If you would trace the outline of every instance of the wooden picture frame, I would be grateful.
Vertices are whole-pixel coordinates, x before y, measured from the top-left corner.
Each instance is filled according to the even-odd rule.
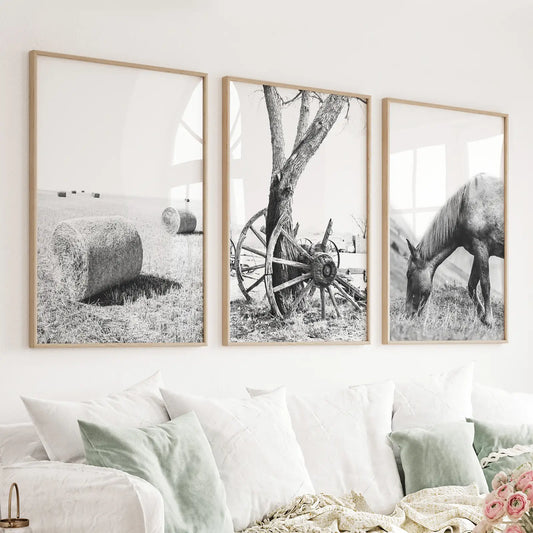
[[[222,231],[223,251],[223,344],[233,346],[314,344],[319,345],[368,344],[370,337],[368,301],[369,274],[370,190],[371,97],[367,95],[228,76],[223,78],[223,221]],[[360,222],[363,228],[360,242],[356,245],[355,229],[351,228],[353,241],[346,246],[335,246],[338,255],[332,252],[331,235],[335,236],[335,222],[328,225],[327,219],[340,213],[319,214],[325,220],[320,232],[305,234],[306,226],[312,227],[309,216],[293,221],[283,213],[269,216],[269,198],[263,193],[272,183],[273,165],[299,156],[298,144],[313,138],[313,121],[328,99],[330,103],[334,100],[346,102],[345,113],[351,106],[360,105],[352,115],[360,130],[344,132],[345,136],[352,135],[361,144],[352,144],[347,157],[348,166],[355,160],[362,166],[348,167],[354,182],[347,186],[348,193],[343,197],[340,188],[327,201],[339,201],[341,214],[351,213],[356,226],[355,212],[351,212],[343,202],[365,206]],[[239,156],[239,163],[246,164],[252,175],[262,178],[247,184],[232,174],[236,160],[233,152],[242,134],[243,150],[254,150],[259,157]],[[292,148],[287,144],[292,133],[287,125],[291,121],[283,116],[282,108],[298,101],[292,119],[298,115],[296,132]],[[346,323],[353,327],[344,339],[335,328],[335,312],[339,313],[339,307],[346,311]],[[287,291],[297,277],[303,281],[303,291],[293,293],[291,303],[283,304],[276,295]],[[348,246],[355,257],[357,250],[364,250],[364,268],[345,267]],[[317,265],[319,252],[327,265],[325,271],[334,275],[319,286],[316,271],[309,273]],[[232,334],[232,327],[249,311],[251,324]],[[237,111],[233,109],[231,100],[241,88],[245,96]],[[239,222],[232,224],[235,195],[239,195]],[[278,110],[280,119],[270,119],[268,107],[273,105]],[[282,289],[273,279],[282,275],[288,280]],[[251,291],[257,291],[257,309],[249,301]],[[343,278],[338,294],[332,289],[341,274]],[[286,131],[276,141],[273,128]],[[314,184],[325,179],[315,169]],[[279,106],[275,101],[281,94],[288,99]],[[280,167],[279,175],[288,176],[287,167]],[[311,338],[309,331],[316,324],[316,338]],[[355,275],[362,277],[357,286],[351,281]],[[313,294],[321,297],[317,305],[311,299]],[[339,134],[334,125],[338,115],[328,127]],[[337,263],[331,268],[326,253]],[[300,201],[295,210],[301,215],[303,211]],[[355,199],[350,193],[365,190]],[[330,143],[342,142],[332,135]],[[301,270],[300,274],[289,272],[289,268]],[[253,263],[245,265],[244,254]],[[307,320],[311,326],[297,326]],[[253,239],[261,249],[248,243]],[[294,190],[299,174],[291,185]],[[342,294],[343,287],[349,288],[348,293]],[[319,212],[324,207],[313,204]],[[364,167],[359,177],[357,170]],[[250,281],[243,279],[251,275]]]
[[[29,345],[35,347],[201,346],[206,344],[207,216],[207,73],[35,50],[29,53],[29,176],[30,248]]]
[[[434,343],[508,343],[508,249],[502,259],[491,260],[491,266],[480,260],[486,270],[485,277],[472,269],[459,254],[468,255],[463,243],[470,249],[473,236],[471,218],[466,213],[466,208],[475,213],[476,205],[490,206],[490,212],[498,221],[490,230],[491,239],[498,232],[498,237],[488,246],[475,235],[476,243],[490,256],[493,252],[502,253],[506,247],[508,232],[508,180],[509,116],[503,113],[391,98],[384,98],[382,106],[382,343],[387,344]],[[491,286],[489,274],[493,269],[498,282],[496,289],[503,293],[486,300],[478,285]],[[424,165],[427,175],[439,176],[433,184],[418,187],[417,180],[430,179],[420,177]],[[440,204],[425,208],[422,198],[435,197],[446,189]],[[440,274],[437,268],[441,263],[457,270],[453,274]],[[492,195],[480,201],[482,190],[490,190]],[[487,325],[491,318],[490,306],[495,308],[493,326]],[[428,264],[432,264],[430,282],[425,277]],[[448,189],[462,175],[459,188]],[[497,169],[490,177],[482,167]],[[419,150],[426,151],[421,163]],[[419,244],[403,242],[415,238]],[[473,298],[478,298],[480,305],[474,306]],[[472,288],[470,297],[466,287],[469,283]],[[400,192],[403,186],[409,192],[404,195]],[[394,196],[397,208],[391,209]],[[485,304],[488,300],[489,306],[485,317]],[[455,174],[447,168],[454,165]],[[395,285],[391,280],[394,272]],[[390,192],[393,185],[396,193]]]

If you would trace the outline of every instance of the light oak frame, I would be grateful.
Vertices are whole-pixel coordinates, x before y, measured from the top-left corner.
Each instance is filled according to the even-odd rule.
[[[205,346],[207,342],[207,220],[207,177],[208,117],[208,77],[207,73],[112,60],[43,51],[33,50],[29,52],[29,233],[29,341],[29,347],[34,348],[68,348],[91,347],[107,348],[114,347],[168,347]],[[37,112],[38,100],[37,65],[39,57],[48,57],[145,70],[170,73],[197,77],[202,80],[203,100],[202,135],[202,161],[203,173],[202,212],[203,227],[202,250],[203,271],[202,275],[203,291],[203,341],[196,343],[98,343],[68,344],[41,344],[37,342],[37,180],[38,165],[37,156]]]
[[[370,187],[371,165],[371,118],[372,98],[368,95],[281,83],[254,79],[227,76],[222,79],[223,99],[222,131],[223,199],[222,241],[223,255],[222,273],[223,277],[222,320],[222,342],[224,346],[279,346],[302,345],[364,345],[370,343],[370,291],[371,275],[369,268],[371,228],[370,219]],[[230,184],[231,177],[230,160],[230,86],[231,82],[261,85],[268,85],[276,87],[297,90],[306,90],[328,94],[335,94],[362,99],[366,100],[366,191],[367,249],[366,256],[367,280],[366,339],[359,341],[327,341],[305,342],[232,342],[230,328]]]
[[[509,163],[509,115],[504,113],[423,102],[392,98],[384,98],[382,102],[382,340],[383,344],[481,344],[500,344],[508,342],[508,304],[509,300],[508,287],[508,179]],[[504,141],[503,145],[504,197],[504,233],[505,245],[504,268],[504,334],[503,339],[489,340],[436,340],[412,341],[396,341],[390,340],[389,299],[390,294],[389,277],[390,257],[389,196],[389,165],[390,135],[390,104],[402,104],[475,114],[487,115],[501,118],[503,122]]]

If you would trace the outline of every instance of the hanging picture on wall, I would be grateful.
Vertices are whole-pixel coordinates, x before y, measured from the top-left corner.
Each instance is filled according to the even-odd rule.
[[[204,343],[204,181],[206,74],[44,52],[32,51],[30,55],[30,239],[31,245],[30,286],[30,346],[188,345]]]
[[[508,117],[504,114],[391,99],[384,99],[383,104],[383,288],[384,292],[383,339],[385,343],[436,342],[503,342],[507,341],[506,300],[506,229],[507,145]]]
[[[370,96],[228,77],[223,80],[224,100],[224,206],[225,258],[223,331],[225,344],[364,343],[368,341],[367,285],[368,281],[368,217],[369,133]]]

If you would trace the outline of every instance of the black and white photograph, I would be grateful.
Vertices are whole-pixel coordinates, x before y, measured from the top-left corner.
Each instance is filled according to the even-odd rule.
[[[368,231],[367,198],[370,97],[361,95],[235,78],[224,78],[225,225],[227,240],[227,267],[224,300],[224,342],[229,344],[302,343],[362,343],[368,340],[367,311],[367,253]]]
[[[507,118],[504,114],[386,99],[384,105],[384,288],[388,305],[384,310],[384,342],[464,341],[503,342],[506,338],[505,250],[506,224],[505,210],[507,157],[506,148]]]
[[[32,144],[30,217],[32,250],[30,344],[34,346],[58,345],[195,344],[204,342],[203,193],[204,165],[204,74],[41,52],[31,52],[31,140]]]

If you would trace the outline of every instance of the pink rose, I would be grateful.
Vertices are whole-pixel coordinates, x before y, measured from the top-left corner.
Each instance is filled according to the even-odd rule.
[[[524,513],[528,510],[529,506],[529,501],[526,495],[522,492],[516,492],[509,497],[507,501],[506,510],[508,515],[510,519],[514,521],[520,519]]]
[[[511,481],[515,481],[524,473],[533,470],[533,463],[524,463],[519,467],[514,470],[510,475]]]
[[[522,490],[526,495],[530,503],[530,505],[533,505],[533,482],[531,482],[527,484]]]
[[[501,486],[507,483],[508,483],[508,477],[506,473],[502,471],[495,475],[492,481],[492,486],[493,490],[496,490]]]
[[[504,533],[525,533],[524,529],[519,525],[517,524],[510,524],[512,525],[508,525],[504,531]]]
[[[501,485],[496,491],[497,496],[502,500],[506,500],[514,493],[514,489],[512,485],[508,483]]]
[[[533,482],[533,471],[529,470],[521,474],[518,478],[516,482],[516,489],[519,491],[523,491],[526,485],[527,485],[532,482]]]
[[[487,519],[492,522],[496,521],[500,519],[504,516],[506,509],[505,501],[497,498],[489,501],[485,503],[484,513]]]

